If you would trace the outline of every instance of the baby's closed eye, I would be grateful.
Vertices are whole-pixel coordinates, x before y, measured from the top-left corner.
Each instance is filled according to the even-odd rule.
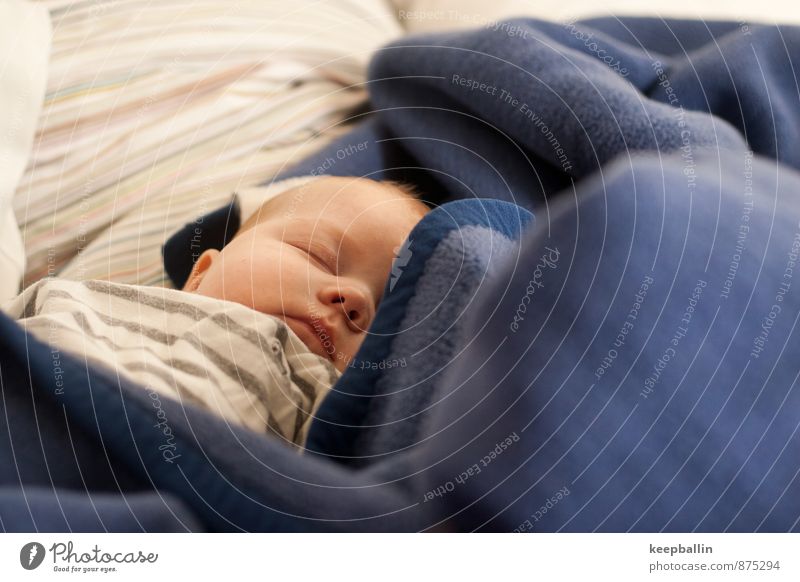
[[[336,255],[324,247],[310,243],[303,244],[294,244],[295,247],[305,252],[312,261],[325,270],[334,275],[337,275],[337,260]]]

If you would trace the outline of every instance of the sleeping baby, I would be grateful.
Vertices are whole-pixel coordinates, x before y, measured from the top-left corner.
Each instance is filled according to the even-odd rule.
[[[182,291],[96,281],[39,280],[2,308],[39,339],[50,344],[55,355],[60,349],[146,387],[155,403],[160,395],[196,404],[217,413],[230,422],[275,435],[288,443],[303,446],[310,420],[320,402],[356,354],[375,315],[397,249],[429,209],[404,185],[358,178],[312,177],[266,200],[244,221],[233,239],[220,250],[208,250],[198,257]],[[68,376],[56,380],[56,390],[69,390]]]

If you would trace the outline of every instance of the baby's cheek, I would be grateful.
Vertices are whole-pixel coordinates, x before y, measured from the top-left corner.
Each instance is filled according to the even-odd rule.
[[[361,334],[356,337],[352,344],[353,345],[348,346],[347,350],[349,351],[348,355],[351,360],[354,359],[356,354],[360,348],[363,343],[365,334]]]
[[[216,265],[212,265],[204,275],[196,291],[198,293],[205,296],[221,299],[224,299],[224,288],[223,284],[224,278],[224,273]]]

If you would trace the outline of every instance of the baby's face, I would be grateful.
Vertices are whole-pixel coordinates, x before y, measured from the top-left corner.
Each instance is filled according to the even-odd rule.
[[[395,249],[400,246],[423,214],[394,187],[364,179],[331,177],[318,179],[280,194],[259,223],[236,236],[222,251],[206,251],[198,260],[184,290],[236,302],[283,320],[312,351],[332,361],[342,372],[357,352],[373,319],[391,268]]]

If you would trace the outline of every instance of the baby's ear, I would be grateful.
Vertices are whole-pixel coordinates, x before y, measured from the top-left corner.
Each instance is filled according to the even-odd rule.
[[[209,268],[219,255],[221,251],[214,249],[208,249],[202,253],[195,263],[189,276],[183,288],[183,291],[192,292],[196,291]]]

